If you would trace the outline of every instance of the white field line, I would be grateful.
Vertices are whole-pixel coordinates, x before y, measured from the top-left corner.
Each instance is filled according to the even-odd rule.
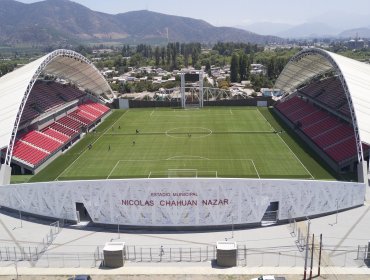
[[[229,109],[230,113],[230,115],[233,115],[233,113],[231,109]]]
[[[289,146],[283,139],[279,134],[280,133],[276,133],[276,134],[287,147],[297,160],[299,161],[302,166],[311,177],[311,179],[315,179],[308,169],[306,167],[293,151],[291,149]],[[259,110],[257,109],[259,113],[262,117],[264,119],[268,122],[271,128],[273,129],[273,127],[271,125]]]
[[[263,115],[260,111],[259,109],[256,109],[262,118],[262,119],[266,121],[270,127],[271,131],[275,131],[275,130],[272,126]]]
[[[199,158],[182,158],[178,159],[174,158],[170,158],[166,159],[135,159],[119,160],[119,162],[155,162],[168,161],[185,160],[189,160],[202,161],[200,160],[209,161],[254,161],[251,159],[217,159]]]
[[[148,178],[150,178],[152,173],[151,170],[148,176]]]
[[[253,165],[257,175],[259,179],[261,178],[255,164],[253,160],[249,160],[251,161]]]
[[[107,175],[106,179],[110,179],[109,178],[112,174],[116,168],[119,164],[121,160],[119,160],[112,169],[108,176]]]
[[[162,117],[166,118],[173,117],[186,118],[193,117],[193,115],[189,114],[185,115],[177,114],[179,115],[174,114],[170,115],[168,114],[164,114],[156,113],[155,117]],[[210,115],[208,114],[202,114],[204,115],[197,114],[196,117],[202,117],[219,116],[230,116],[230,113],[225,113],[227,114],[214,114]],[[176,111],[176,113],[180,113],[178,112]]]
[[[85,149],[68,167],[58,175],[58,177],[54,180],[56,181],[66,172],[78,161],[81,156],[85,154],[88,149]],[[109,127],[91,144],[95,144],[103,135],[105,135],[108,130],[109,130],[119,121],[126,115],[128,111],[127,111],[118,119]]]
[[[181,158],[177,159],[174,157],[166,159],[147,159],[129,160],[131,159],[125,160],[121,160],[117,161],[116,165],[113,167],[109,174],[106,178],[107,180],[112,175],[114,171],[121,162],[153,162],[172,161],[180,160],[185,161],[203,161],[201,160],[210,161],[250,161],[252,164],[259,179],[261,178],[253,159],[210,159],[201,157],[197,158]],[[152,172],[151,171],[148,177],[149,179],[152,174]]]
[[[151,118],[152,116],[154,112],[154,111],[153,109],[150,115]]]

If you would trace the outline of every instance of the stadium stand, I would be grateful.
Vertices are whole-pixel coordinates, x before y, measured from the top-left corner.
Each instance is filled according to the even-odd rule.
[[[96,119],[103,115],[104,113],[96,108],[95,107],[94,105],[90,104],[81,104],[83,105],[79,105],[79,109],[85,113],[90,115]]]
[[[51,81],[37,81],[34,86],[28,99],[22,115],[20,124],[24,126],[18,132],[13,153],[14,159],[31,169],[36,168],[46,161],[52,156],[69,145],[74,139],[78,139],[79,135],[100,120],[106,114],[111,110],[106,106],[86,98],[86,93],[72,86],[59,84]],[[51,110],[54,122],[50,123],[50,116],[48,120],[48,124],[45,128],[41,125],[41,129],[33,129],[36,127],[28,125],[28,122],[35,123],[42,119],[44,115],[47,119]],[[68,107],[68,114],[66,114],[62,107],[68,103],[75,107]],[[54,120],[59,114],[63,116]]]
[[[276,105],[276,109],[290,121],[295,128],[303,132],[321,151],[325,153],[338,164],[356,157],[356,145],[353,127],[343,119],[333,115],[326,111],[327,108],[335,109],[345,116],[350,116],[349,109],[343,89],[337,79],[333,77],[310,84],[299,90],[296,95],[287,100]],[[363,145],[364,150],[368,150],[368,146]]]
[[[23,141],[21,142],[26,142],[33,145],[34,146],[40,148],[50,153],[51,153],[57,150],[62,144],[62,143],[47,136],[41,132],[37,131],[31,131],[23,136],[19,139]]]
[[[57,107],[66,103],[67,102],[71,102],[75,100],[78,100],[86,96],[86,93],[80,90],[68,85],[62,85],[55,82],[49,81],[46,82],[42,81],[37,81],[34,86],[29,97],[23,112],[20,124],[23,124],[31,120],[32,120],[46,112],[50,111]]]
[[[13,153],[13,157],[31,165],[31,166],[35,166],[38,165],[48,157],[48,153],[30,145],[22,141],[17,141],[14,146]]]
[[[77,131],[71,129],[57,122],[50,124],[49,128],[53,129],[63,134],[69,136],[67,137],[71,138],[77,134],[78,134]]]
[[[49,83],[50,88],[54,90],[59,94],[57,95],[65,101],[68,102],[79,99],[80,98],[86,95],[85,93],[71,86],[65,85],[60,85],[62,84],[51,82],[53,83]]]
[[[82,128],[82,124],[79,122],[73,119],[68,117],[69,116],[64,116],[64,117],[58,120],[57,119],[57,124],[58,123],[70,129],[75,131],[76,132],[80,132],[81,128]]]
[[[61,142],[62,143],[67,143],[70,138],[68,136],[49,127],[48,127],[41,131],[45,134]]]
[[[335,77],[331,77],[326,79],[316,82],[310,84],[300,89],[299,88],[299,93],[304,95],[308,97],[316,102],[328,107],[332,109],[338,109],[343,106],[348,106],[348,105],[344,91],[342,87],[339,79]]]
[[[26,106],[23,111],[22,117],[21,118],[21,122],[19,123],[24,123],[30,120],[34,119],[40,115],[40,113],[36,111],[36,110],[29,106]]]
[[[86,117],[82,114],[80,112],[82,111],[77,110],[75,111],[70,114],[69,113],[69,117],[73,119],[78,121],[84,125],[87,126],[91,125],[93,122],[94,121]]]

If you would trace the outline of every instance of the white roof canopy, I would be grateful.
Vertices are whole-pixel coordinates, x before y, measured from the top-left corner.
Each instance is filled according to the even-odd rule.
[[[370,144],[370,65],[327,51],[314,48],[301,51],[290,60],[276,81],[275,87],[280,89],[287,94],[293,93],[299,86],[308,82],[315,77],[328,72],[333,72],[337,75],[341,82],[347,98],[351,112],[352,121],[354,126],[356,139],[359,150],[359,159],[363,158],[360,142]]]
[[[83,56],[75,52],[68,50],[56,50],[12,72],[7,74],[0,78],[0,148],[14,145],[14,140],[18,127],[20,118],[29,95],[33,86],[39,75],[43,73],[53,75],[68,80],[77,85],[82,87],[98,97],[105,93],[108,96],[112,96],[112,91],[108,83],[92,63]]]

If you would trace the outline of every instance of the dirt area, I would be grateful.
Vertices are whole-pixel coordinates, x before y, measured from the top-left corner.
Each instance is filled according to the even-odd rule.
[[[246,280],[254,278],[260,275],[93,275],[92,278],[94,280],[156,280]],[[368,280],[370,277],[369,275],[324,275],[320,277],[315,277],[312,279],[319,280],[339,280]],[[17,280],[68,280],[71,276],[58,276],[48,275],[38,276],[32,275],[34,276],[19,276]],[[285,280],[300,280],[304,278],[299,275],[287,275]],[[0,276],[0,280],[4,280],[17,279],[16,275],[12,276]]]

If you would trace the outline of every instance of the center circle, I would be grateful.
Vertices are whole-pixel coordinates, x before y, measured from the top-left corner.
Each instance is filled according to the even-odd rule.
[[[174,138],[201,138],[209,136],[212,134],[212,130],[208,129],[209,128],[197,127],[176,127],[178,128],[173,128],[166,131],[166,136],[168,136]]]

